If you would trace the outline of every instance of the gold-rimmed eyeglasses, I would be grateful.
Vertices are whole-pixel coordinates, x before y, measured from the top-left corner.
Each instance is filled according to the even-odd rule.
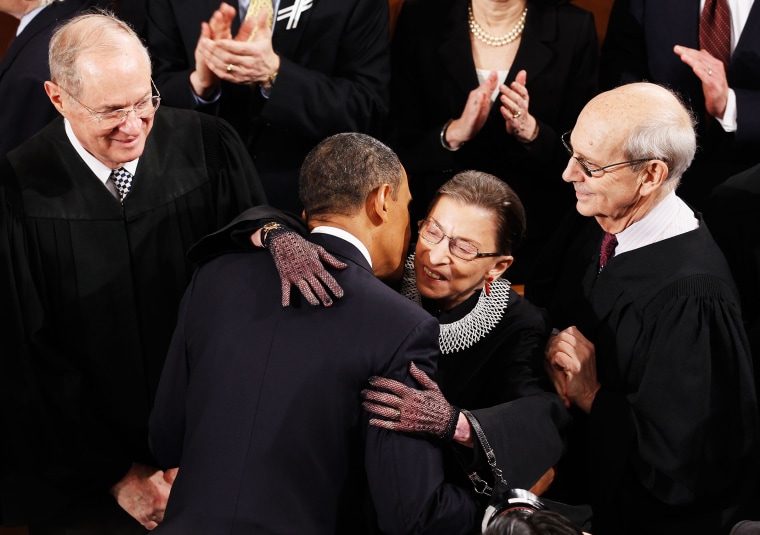
[[[444,238],[448,238],[449,251],[455,256],[461,259],[469,261],[473,260],[477,258],[499,256],[502,254],[497,252],[489,253],[483,253],[479,252],[477,246],[470,242],[459,238],[454,238],[447,235],[435,221],[428,219],[418,221],[419,237],[433,245],[440,243]]]
[[[151,78],[151,85],[156,94],[141,100],[132,107],[115,109],[101,112],[94,110],[74,97],[72,93],[62,87],[60,88],[69,95],[72,99],[89,112],[92,118],[98,122],[99,126],[105,129],[113,129],[123,124],[126,120],[130,112],[134,112],[137,117],[141,119],[149,119],[155,114],[160,104],[161,98],[160,93]]]
[[[631,165],[648,161],[657,160],[657,158],[644,158],[625,161],[594,168],[589,167],[589,163],[583,158],[575,156],[575,153],[570,142],[570,135],[572,130],[562,133],[561,140],[569,156],[577,161],[583,169],[587,177],[593,177],[597,178],[602,176],[607,169],[618,166],[625,165]]]

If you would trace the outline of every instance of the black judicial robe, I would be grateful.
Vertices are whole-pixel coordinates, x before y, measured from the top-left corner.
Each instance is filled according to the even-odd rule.
[[[597,277],[598,253],[603,231],[594,220],[577,216],[573,224],[564,225],[570,236],[563,258],[541,265],[558,270],[554,278],[539,277],[530,299],[546,304],[558,329],[574,325],[595,345],[597,374],[601,386],[589,415],[578,414],[577,428],[571,436],[568,455],[560,466],[555,489],[568,493],[560,498],[575,502],[588,497],[594,510],[594,534],[660,533],[725,534],[741,516],[758,479],[759,427],[751,360],[736,292],[727,263],[701,218],[696,230],[613,257]],[[575,476],[571,481],[560,477]]]
[[[2,235],[4,284],[3,347],[0,364],[4,409],[2,426],[10,439],[3,445],[0,496],[5,522],[27,522],[104,493],[126,473],[133,461],[152,463],[147,440],[147,420],[168,346],[176,321],[178,304],[194,270],[185,253],[194,242],[228,222],[243,209],[265,201],[255,169],[235,130],[219,119],[189,111],[160,108],[135,174],[132,190],[121,205],[79,157],[65,135],[63,119],[58,119],[9,155],[0,169],[5,198]]]
[[[530,489],[544,473],[558,462],[564,451],[563,432],[570,422],[570,417],[543,370],[543,352],[549,333],[543,312],[510,288],[507,308],[495,326],[471,346],[441,355],[435,379],[447,400],[455,406],[470,410],[479,421],[485,414],[485,435],[490,440],[491,436],[508,436],[508,440],[500,441],[495,451],[496,462],[510,486]],[[423,304],[427,310],[437,316],[442,327],[460,320],[473,310],[482,292],[477,293],[450,311],[436,311],[431,302],[423,299]],[[472,449],[455,446],[455,450],[468,467],[468,472],[475,467],[484,479],[493,480],[481,448]],[[447,456],[447,477],[461,485],[471,486],[460,465],[452,456]],[[498,416],[493,422],[490,418],[494,406],[498,406]],[[474,450],[475,455],[468,466],[468,461]]]

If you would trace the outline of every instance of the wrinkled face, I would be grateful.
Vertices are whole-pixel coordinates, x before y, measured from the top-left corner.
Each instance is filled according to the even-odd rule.
[[[595,217],[602,227],[613,229],[618,227],[617,222],[626,221],[642,204],[640,173],[633,171],[631,165],[624,165],[606,170],[598,177],[588,177],[576,159],[570,158],[562,177],[565,181],[573,184],[577,201],[576,208],[581,215]],[[610,164],[627,160],[622,150],[625,128],[610,124],[593,110],[582,113],[570,137],[570,141],[575,157],[584,160],[589,168],[596,168]]]
[[[438,244],[432,244],[420,236],[416,244],[415,267],[417,286],[421,295],[434,301],[442,310],[448,310],[458,305],[482,288],[487,278],[496,278],[502,274],[511,262],[511,258],[505,255],[478,258],[468,261],[455,256],[449,249],[450,240],[446,236]],[[482,253],[497,252],[496,235],[496,224],[494,215],[482,207],[463,204],[445,195],[436,202],[426,218],[435,222],[448,237],[470,242]]]
[[[116,126],[101,124],[86,107],[96,114],[121,109],[131,109],[151,96],[151,76],[150,65],[135,43],[127,40],[120,54],[87,53],[78,60],[78,67],[82,77],[82,91],[76,98],[65,91],[69,88],[53,87],[59,90],[60,100],[59,110],[70,122],[75,135],[87,151],[109,168],[115,168],[142,155],[147,137],[152,127],[154,117],[141,118],[133,111],[129,112],[123,122]]]
[[[411,233],[409,207],[411,196],[405,170],[395,199],[391,196],[388,200],[388,221],[386,229],[382,232],[383,248],[383,261],[376,264],[376,274],[380,279],[396,281],[400,279],[403,273],[403,267],[406,255],[408,251]],[[373,259],[373,264],[377,263]]]

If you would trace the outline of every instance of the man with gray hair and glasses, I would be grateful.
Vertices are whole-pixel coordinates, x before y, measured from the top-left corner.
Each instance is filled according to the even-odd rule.
[[[0,165],[0,286],[1,312],[0,386],[4,437],[0,461],[0,524],[29,524],[31,534],[141,534],[160,523],[174,472],[157,470],[148,446],[147,420],[176,318],[177,308],[193,270],[184,253],[196,240],[228,222],[243,209],[266,202],[256,171],[238,136],[229,125],[211,116],[159,107],[161,98],[152,82],[150,57],[136,34],[125,23],[106,13],[89,13],[71,19],[53,34],[49,50],[51,80],[43,85],[51,102],[62,116],[12,152]]]
[[[728,533],[732,525],[747,513],[758,478],[760,431],[750,353],[742,322],[738,295],[727,264],[702,218],[675,194],[680,179],[692,160],[697,147],[693,118],[673,92],[651,83],[634,83],[600,94],[586,105],[572,131],[563,137],[570,158],[562,178],[575,189],[579,217],[550,248],[556,255],[540,264],[544,271],[532,285],[526,286],[526,297],[549,310],[554,325],[562,330],[547,344],[546,361],[557,391],[577,418],[575,433],[571,435],[568,454],[556,472],[571,477],[555,481],[552,490],[565,500],[590,500],[594,515],[593,534],[673,533],[710,534]]]

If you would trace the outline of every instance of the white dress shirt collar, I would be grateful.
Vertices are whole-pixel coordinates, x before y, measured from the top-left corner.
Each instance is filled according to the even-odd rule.
[[[45,8],[49,6],[49,4],[44,4],[27,13],[21,17],[19,24],[16,30],[16,36],[20,35],[27,25],[32,21],[34,17],[38,14]]]
[[[98,160],[84,148],[75,135],[68,120],[64,119],[66,135],[76,151],[85,163],[107,188],[113,193],[115,193],[115,188],[108,187],[110,177],[112,169],[108,167]],[[124,163],[120,165],[134,175],[135,174],[139,159],[136,159],[132,161]]]
[[[313,234],[319,234],[319,233],[331,235],[342,239],[352,244],[358,249],[368,262],[370,267],[372,267],[372,261],[368,250],[364,244],[357,238],[353,235],[346,231],[335,227],[323,226],[317,226],[310,232]]]
[[[616,235],[618,243],[615,249],[615,256],[694,230],[699,227],[699,221],[692,210],[672,191],[653,208],[643,218]]]

